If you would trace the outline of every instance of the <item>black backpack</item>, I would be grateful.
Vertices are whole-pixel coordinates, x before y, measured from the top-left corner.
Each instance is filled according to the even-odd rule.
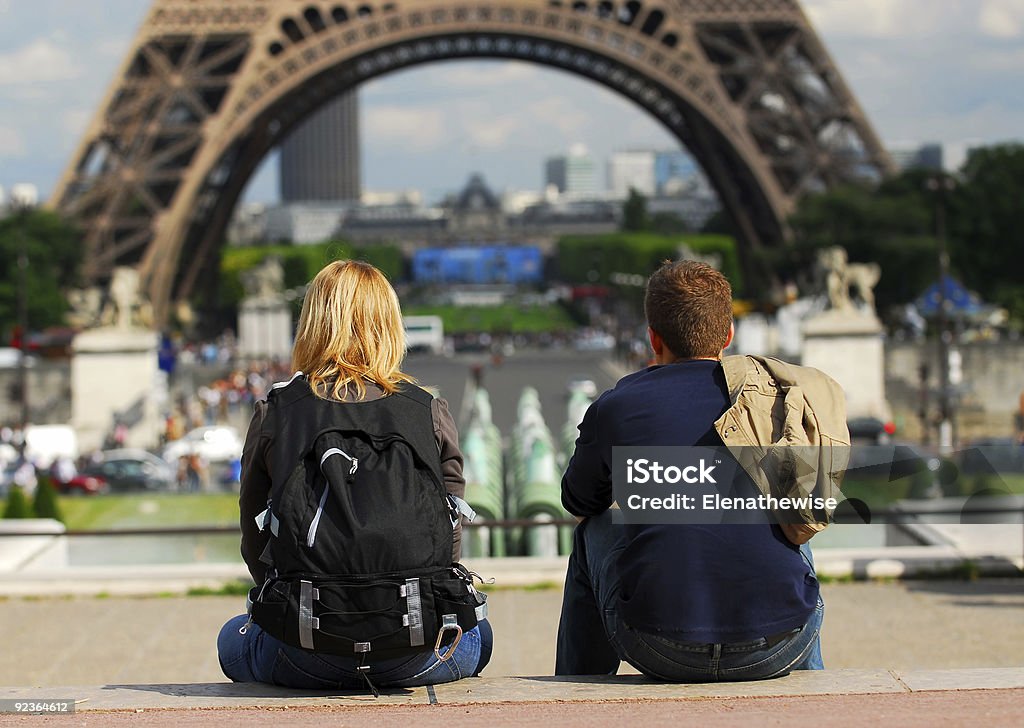
[[[286,644],[322,653],[361,656],[364,664],[372,657],[392,657],[433,650],[442,659],[449,657],[460,637],[486,615],[486,597],[474,588],[469,570],[452,560],[453,523],[457,523],[461,504],[445,492],[430,412],[430,394],[409,385],[396,394],[366,402],[338,403],[316,398],[301,376],[271,392],[265,424],[271,428],[272,493],[262,524],[271,533],[263,558],[269,567],[267,580],[251,592],[251,620]]]

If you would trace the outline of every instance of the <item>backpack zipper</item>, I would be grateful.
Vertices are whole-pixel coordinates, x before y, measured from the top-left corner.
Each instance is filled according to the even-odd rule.
[[[317,509],[308,531],[307,538],[307,547],[314,547],[317,530],[324,508],[331,484],[325,479],[324,489],[319,500]],[[323,472],[323,466],[327,459],[332,455],[341,455],[352,463],[348,474],[350,476],[354,475],[358,467],[358,460],[338,448],[330,448],[323,455],[320,462],[321,472]]]

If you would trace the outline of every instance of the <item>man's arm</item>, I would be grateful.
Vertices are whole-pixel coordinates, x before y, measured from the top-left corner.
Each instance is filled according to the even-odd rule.
[[[610,467],[599,422],[602,396],[589,407],[579,427],[579,432],[574,451],[561,482],[562,504],[571,514],[580,517],[587,517],[601,514],[611,506],[613,498]]]

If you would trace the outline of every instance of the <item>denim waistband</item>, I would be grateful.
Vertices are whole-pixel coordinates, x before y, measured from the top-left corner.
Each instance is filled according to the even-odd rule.
[[[650,633],[643,630],[633,630],[640,634],[654,637],[660,640],[670,642],[690,651],[711,651],[716,645],[720,645],[722,652],[741,651],[747,651],[756,647],[773,647],[800,633],[805,628],[803,626],[759,638],[733,642],[710,643],[706,642],[697,642],[678,639],[669,632]]]

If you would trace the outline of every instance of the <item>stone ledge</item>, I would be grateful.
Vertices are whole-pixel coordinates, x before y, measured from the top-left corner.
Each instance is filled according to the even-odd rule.
[[[174,709],[289,707],[299,708],[357,706],[508,704],[513,703],[573,703],[706,700],[737,698],[899,694],[941,691],[1024,689],[1024,668],[988,668],[982,669],[905,671],[871,670],[834,670],[795,673],[776,680],[735,683],[671,684],[653,682],[641,676],[627,675],[612,676],[475,678],[429,688],[391,690],[376,699],[364,692],[297,691],[257,684],[213,683],[94,686],[90,687],[0,688],[0,699],[33,700],[75,700],[77,711],[98,711]]]

